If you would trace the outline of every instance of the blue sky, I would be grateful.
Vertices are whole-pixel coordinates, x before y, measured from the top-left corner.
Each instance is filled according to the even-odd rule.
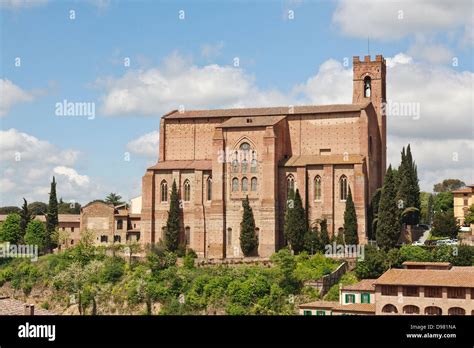
[[[422,188],[427,190],[446,177],[455,177],[473,183],[472,104],[473,52],[472,2],[460,0],[448,6],[442,1],[395,1],[383,4],[375,1],[125,1],[45,1],[2,0],[0,72],[2,99],[0,106],[1,149],[0,166],[0,205],[19,205],[21,198],[46,201],[50,177],[57,175],[59,196],[84,203],[116,191],[127,199],[140,194],[141,178],[147,166],[156,161],[159,119],[162,114],[181,105],[187,108],[201,108],[351,102],[351,64],[353,55],[366,55],[369,35],[371,55],[382,54],[390,61],[388,99],[420,103],[423,112],[420,118],[389,118],[389,161],[396,163],[401,146],[410,142],[419,167]],[[64,101],[95,103],[95,118],[56,116],[55,104]],[[15,66],[15,58],[21,58],[21,66]],[[130,58],[130,66],[124,66],[124,58]],[[130,153],[130,161],[123,160],[126,152]],[[23,154],[19,161],[13,159],[17,153]],[[70,10],[75,11],[75,19],[70,18]],[[180,19],[180,11],[184,11],[184,19]],[[239,67],[233,64],[237,56]]]

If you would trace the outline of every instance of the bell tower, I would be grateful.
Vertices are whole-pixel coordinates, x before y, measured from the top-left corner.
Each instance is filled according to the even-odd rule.
[[[382,175],[384,175],[386,170],[386,117],[385,113],[386,93],[386,65],[385,60],[382,55],[376,55],[374,62],[370,56],[365,56],[364,61],[360,61],[358,56],[353,56],[353,104],[363,104],[370,101],[373,105],[377,115],[378,125],[380,134],[380,138],[382,142]]]

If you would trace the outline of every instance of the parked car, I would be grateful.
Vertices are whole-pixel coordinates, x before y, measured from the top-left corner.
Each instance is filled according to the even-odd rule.
[[[450,239],[441,239],[443,240],[438,240],[436,243],[436,245],[457,245],[458,243],[457,238],[456,240]]]
[[[424,246],[425,244],[423,242],[419,241],[416,241],[411,244],[414,246]]]

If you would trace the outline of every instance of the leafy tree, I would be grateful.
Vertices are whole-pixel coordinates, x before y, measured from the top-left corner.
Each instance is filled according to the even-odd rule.
[[[288,202],[287,210],[285,218],[284,229],[285,236],[292,250],[296,253],[298,253],[302,251],[304,247],[304,237],[307,230],[307,224],[305,211],[303,207],[302,201],[298,188],[294,196],[294,200],[292,200],[292,194],[290,194],[290,198]]]
[[[368,211],[368,223],[369,239],[371,240],[375,240],[375,237],[378,218],[378,213],[381,194],[382,189],[378,188],[374,193],[372,196]]]
[[[433,188],[433,191],[438,193],[443,192],[453,191],[463,187],[466,186],[464,182],[458,179],[446,179],[439,183],[435,184]]]
[[[453,256],[452,261],[451,261],[453,265],[458,266],[474,266],[474,248],[473,246],[465,245],[459,245],[456,251]]]
[[[327,224],[327,220],[326,219],[322,219],[320,222],[320,227],[321,231],[320,234],[320,238],[323,250],[326,245],[330,244],[330,240],[328,232]]]
[[[376,237],[377,245],[385,250],[389,250],[395,246],[400,236],[400,224],[398,207],[396,203],[396,198],[397,192],[395,184],[395,178],[391,166],[389,166],[385,178],[380,200]]]
[[[445,212],[439,212],[435,214],[433,222],[433,227],[431,231],[433,236],[447,236],[452,238],[456,238],[459,230],[458,224],[452,210]]]
[[[26,199],[23,198],[24,202],[24,203],[21,209],[20,216],[21,217],[20,226],[22,237],[25,235],[27,226],[31,220],[31,215],[28,209],[28,205]]]
[[[338,245],[345,245],[344,236],[344,231],[345,230],[341,229],[337,232],[337,234],[335,238],[335,243]]]
[[[13,206],[3,206],[5,207],[0,207],[0,214],[5,215],[7,215],[13,213],[20,213],[21,209],[19,207]]]
[[[241,248],[245,256],[249,256],[257,250],[258,246],[258,238],[255,232],[255,222],[253,212],[251,207],[247,196],[245,200],[242,202],[243,208],[243,213],[241,225],[240,244]]]
[[[377,250],[377,248],[371,245],[366,245],[364,249],[364,259],[357,262],[354,271],[359,279],[375,279],[381,276],[388,268],[386,261],[386,253],[382,250]]]
[[[312,255],[315,253],[324,249],[319,235],[317,225],[314,225],[313,227],[306,232],[304,242],[304,250],[310,254]]]
[[[465,216],[464,224],[467,225],[474,224],[474,204],[472,204],[469,208],[469,209],[466,215]]]
[[[34,245],[38,245],[38,250],[43,251],[46,249],[48,240],[46,228],[42,222],[38,220],[33,220],[28,224],[24,238],[24,239],[27,244]]]
[[[277,280],[281,288],[288,294],[294,294],[301,285],[297,278],[295,276],[296,262],[294,257],[288,249],[285,248],[280,250],[276,253],[271,256],[271,260],[277,267]]]
[[[434,197],[434,211],[435,213],[440,212],[446,212],[453,209],[454,205],[453,193],[449,191],[444,191],[446,192],[441,192],[436,194]]]
[[[357,218],[354,204],[350,187],[349,188],[348,196],[347,196],[345,209],[344,216],[344,239],[346,244],[357,245],[358,243],[358,233]]]
[[[179,245],[180,227],[180,204],[178,195],[177,186],[175,181],[173,181],[172,189],[170,199],[170,208],[168,214],[168,216],[165,233],[165,243],[167,250],[172,251],[176,251]]]
[[[2,224],[0,232],[0,240],[5,242],[9,242],[13,244],[18,244],[21,240],[23,236],[21,230],[21,216],[17,213],[10,213],[7,217],[4,223]]]
[[[62,198],[60,198],[58,205],[58,214],[80,214],[81,205],[79,203],[73,202],[70,203],[64,202]]]
[[[48,210],[46,217],[47,242],[47,247],[51,250],[56,246],[53,241],[53,236],[54,232],[58,225],[58,203],[56,195],[56,185],[55,178],[53,175],[53,180],[51,183],[51,187],[49,195],[49,199]]]
[[[32,216],[33,217],[40,215],[46,215],[48,211],[48,204],[41,202],[36,201],[29,204],[28,205],[28,209]]]
[[[428,262],[433,261],[432,256],[429,251],[428,252],[425,248],[418,246],[408,245],[403,245],[399,251],[401,264],[402,262],[409,261]]]
[[[105,202],[111,204],[112,204],[115,206],[120,205],[125,203],[121,200],[122,198],[121,196],[115,193],[111,193],[105,198]]]
[[[426,224],[431,225],[434,213],[434,196],[430,193],[425,192],[421,192],[420,194],[421,208],[421,221]]]

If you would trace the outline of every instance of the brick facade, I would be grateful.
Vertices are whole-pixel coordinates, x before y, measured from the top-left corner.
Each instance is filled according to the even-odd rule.
[[[248,195],[254,213],[259,241],[258,256],[267,257],[284,245],[283,220],[287,197],[287,180],[292,180],[302,197],[310,223],[323,218],[327,218],[330,234],[342,229],[345,200],[341,198],[341,179],[345,179],[353,194],[358,221],[359,242],[366,242],[367,209],[372,193],[382,185],[386,159],[386,134],[385,117],[382,113],[382,103],[385,99],[385,59],[378,55],[375,60],[354,58],[354,90],[353,105],[297,106],[242,109],[173,111],[163,116],[160,123],[159,162],[147,170],[142,180],[142,201],[141,226],[142,242],[154,243],[162,239],[169,207],[169,194],[173,181],[178,185],[182,208],[182,225],[181,238],[202,257],[213,258],[241,257],[239,238],[242,215],[242,200]],[[366,93],[367,75],[370,79],[370,93]],[[316,177],[320,188],[316,197]],[[186,186],[190,187],[190,195],[185,194]]]

